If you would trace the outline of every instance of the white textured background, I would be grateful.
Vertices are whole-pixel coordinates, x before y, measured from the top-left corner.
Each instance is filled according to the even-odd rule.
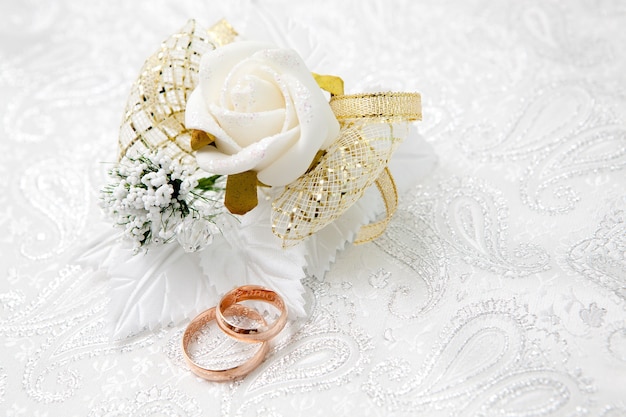
[[[626,77],[626,3],[617,0],[533,1],[342,1],[289,2],[269,1],[64,1],[3,1],[0,6],[0,408],[9,416],[243,415],[248,416],[479,416],[626,416]],[[435,172],[402,196],[401,209],[381,240],[345,251],[324,282],[307,281],[310,318],[292,324],[263,365],[238,384],[213,384],[196,379],[183,365],[178,346],[183,325],[143,334],[121,342],[111,342],[103,330],[107,320],[106,281],[73,264],[72,249],[105,225],[95,204],[107,162],[115,159],[116,138],[127,92],[145,58],[191,17],[208,26],[225,16],[247,38],[263,38],[297,49],[315,72],[342,75],[349,92],[383,89],[418,91],[423,94],[424,121],[417,125],[440,159]]]

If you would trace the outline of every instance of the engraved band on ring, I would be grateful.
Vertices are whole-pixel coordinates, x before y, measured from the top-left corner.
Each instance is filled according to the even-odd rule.
[[[224,295],[216,307],[216,322],[220,329],[228,335],[238,340],[250,343],[254,343],[269,340],[276,336],[284,327],[287,321],[287,308],[282,298],[276,292],[260,286],[252,285],[246,285],[234,289]],[[273,322],[260,329],[246,328],[239,327],[235,324],[229,323],[225,318],[223,313],[230,307],[242,301],[251,300],[266,302],[277,308],[281,313],[279,317]]]

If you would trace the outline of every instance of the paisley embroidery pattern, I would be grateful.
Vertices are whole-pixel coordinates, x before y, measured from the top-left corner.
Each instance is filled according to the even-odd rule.
[[[21,310],[0,321],[0,334],[16,337],[32,336],[43,336],[44,340],[27,357],[22,383],[24,389],[31,398],[39,402],[47,403],[62,402],[72,397],[85,382],[83,376],[74,368],[77,362],[105,355],[117,354],[150,345],[158,335],[154,334],[138,335],[115,344],[110,341],[106,311],[108,299],[103,296],[105,282],[98,282],[97,278],[75,266],[71,266],[61,271],[48,286],[43,289],[39,296]]]
[[[92,409],[88,416],[91,417],[136,417],[154,415],[165,415],[173,417],[199,417],[204,415],[201,410],[196,401],[183,392],[166,385],[164,386],[154,386],[148,389],[138,392],[133,399],[127,399],[120,403],[113,401],[105,402]]]
[[[4,401],[5,403],[6,385],[7,375],[3,368],[1,366],[0,368],[0,403],[1,405]]]
[[[513,161],[528,160],[528,164],[519,178],[520,192],[523,204],[536,211],[552,215],[570,213],[581,200],[579,189],[586,188],[575,180],[586,177],[626,169],[626,129],[606,106],[597,104],[588,90],[591,86],[578,82],[565,85],[548,86],[538,94],[525,99],[525,103],[518,112],[500,127],[490,124],[481,124],[467,129],[460,144],[465,153],[471,157],[495,162],[504,159]],[[588,128],[582,128],[582,124],[588,124]]]
[[[572,211],[581,199],[580,191],[576,191],[571,184],[574,180],[585,176],[624,170],[626,166],[626,128],[619,125],[608,125],[583,131],[576,134],[568,141],[557,147],[542,159],[537,159],[530,164],[520,179],[522,201],[532,209],[549,214],[564,214]]]
[[[622,199],[615,210],[607,214],[592,237],[583,240],[571,247],[567,254],[567,263],[575,271],[599,285],[612,292],[623,301],[626,301],[626,210],[624,210],[626,200]]]
[[[461,257],[464,262],[506,277],[520,277],[549,269],[549,256],[543,247],[525,242],[511,248],[508,239],[508,210],[505,201],[497,190],[492,189],[473,177],[465,179],[453,179],[439,184],[438,194],[425,200],[419,196],[414,204],[415,210],[422,211],[433,218],[439,234]]]
[[[567,14],[559,6],[545,3],[537,4],[523,4],[517,18],[521,20],[520,31],[527,36],[522,37],[541,55],[550,59],[579,66],[590,67],[602,63],[606,64],[612,61],[612,57],[610,45],[606,40],[595,38],[570,27],[572,23],[568,22],[566,18]]]
[[[490,118],[480,124],[469,126],[459,140],[460,146],[467,155],[475,159],[486,160],[495,162],[504,158],[511,160],[529,159],[549,152],[566,138],[580,128],[580,121],[588,119],[592,113],[594,100],[584,83],[568,83],[545,87],[537,93],[524,98],[517,111],[499,118]],[[495,104],[505,108],[510,112],[510,106],[504,105],[512,98],[506,97],[497,99]]]
[[[545,351],[546,344],[540,342],[544,337],[535,325],[535,318],[514,302],[502,300],[489,300],[476,304],[467,306],[458,312],[440,338],[431,355],[414,371],[415,364],[408,358],[386,360],[375,365],[369,375],[364,389],[376,404],[395,411],[427,413],[445,409],[450,414],[463,416],[531,413],[536,416],[569,415],[576,412],[582,404],[577,401],[586,396],[587,386],[563,370],[556,368],[550,354],[563,350],[563,344],[557,340],[552,352]]]
[[[622,363],[626,363],[626,322],[620,322],[612,325],[609,330],[606,339],[606,349],[610,354],[614,358]]]
[[[390,311],[398,317],[404,319],[416,318],[433,309],[441,299],[444,293],[448,279],[446,252],[443,243],[434,230],[422,219],[403,209],[399,209],[395,216],[394,220],[388,225],[386,233],[376,240],[375,243],[379,249],[409,267],[415,274],[414,278],[419,278],[421,286],[411,283],[394,289],[389,304]],[[420,293],[427,292],[425,297]]]
[[[28,234],[26,241],[22,243],[22,254],[31,259],[45,259],[65,251],[78,237],[85,226],[90,195],[88,185],[84,180],[81,171],[75,166],[69,163],[62,164],[63,169],[59,169],[59,161],[49,159],[41,161],[29,167],[23,174],[21,182],[21,189],[30,206],[34,208],[50,222],[41,228]]]

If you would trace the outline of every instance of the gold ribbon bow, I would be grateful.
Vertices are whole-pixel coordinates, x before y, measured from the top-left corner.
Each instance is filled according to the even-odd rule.
[[[381,220],[362,227],[355,239],[355,243],[363,243],[374,239],[383,233],[397,207],[397,190],[392,176],[387,166],[393,152],[402,139],[394,135],[395,124],[421,120],[421,96],[416,93],[395,93],[391,92],[349,95],[343,95],[343,81],[338,77],[313,74],[320,87],[331,93],[330,105],[341,126],[340,136],[326,151],[314,168],[293,183],[288,185],[283,193],[273,202],[272,221],[273,232],[282,239],[284,245],[293,244],[315,233],[335,220],[364,195],[366,189],[375,183],[383,199],[387,215]]]

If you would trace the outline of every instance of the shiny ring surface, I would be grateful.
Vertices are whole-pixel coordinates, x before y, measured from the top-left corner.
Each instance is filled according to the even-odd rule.
[[[216,320],[217,324],[221,330],[231,337],[243,342],[252,343],[267,341],[271,339],[281,332],[287,321],[288,312],[282,297],[275,292],[261,286],[251,285],[247,285],[236,288],[225,294],[216,307]],[[240,327],[236,324],[228,322],[224,316],[224,312],[231,307],[241,302],[248,300],[261,301],[271,304],[280,311],[280,316],[270,324],[259,328],[250,328]]]
[[[194,335],[208,323],[216,319],[216,307],[212,307],[196,316],[187,327],[183,335],[182,344],[182,349],[184,358],[191,371],[198,376],[210,381],[227,381],[243,377],[256,368],[264,359],[269,349],[269,343],[265,341],[261,342],[258,350],[252,357],[242,364],[232,368],[221,370],[213,370],[205,368],[197,364],[190,356],[188,349],[190,343]],[[261,322],[265,325],[265,321],[261,315],[254,310],[240,305],[235,304],[229,308],[228,312],[232,311],[236,314],[248,317]]]

